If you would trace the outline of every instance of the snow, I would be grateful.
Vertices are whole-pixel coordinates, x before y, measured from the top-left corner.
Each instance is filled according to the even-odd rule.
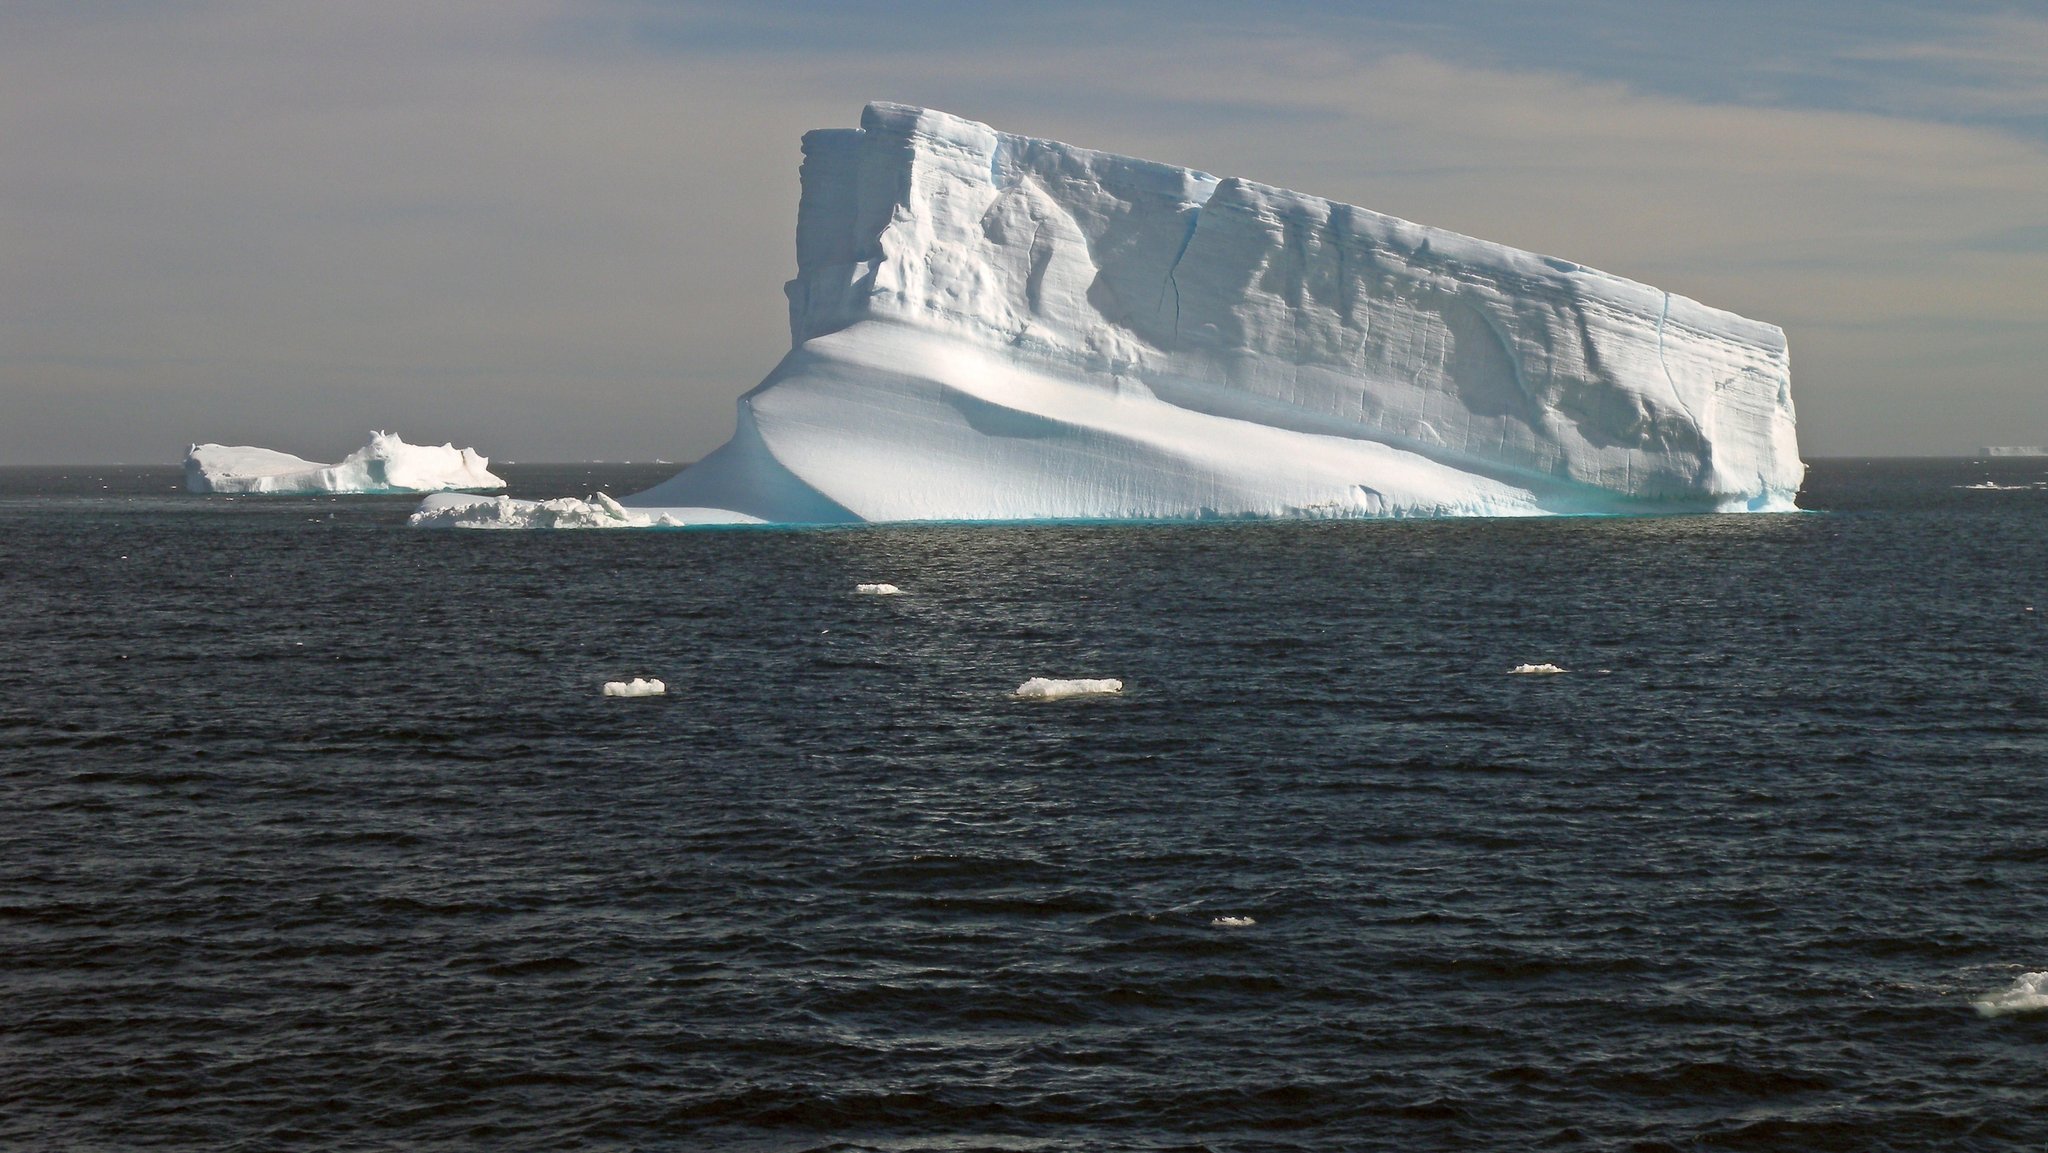
[[[628,682],[614,681],[604,683],[602,691],[604,696],[613,697],[638,697],[664,695],[667,688],[662,680],[635,678]]]
[[[2048,971],[2021,973],[2007,989],[1974,1001],[1972,1006],[1982,1015],[1988,1017],[2048,1009]]]
[[[498,489],[506,482],[488,471],[488,459],[469,448],[456,449],[451,443],[435,447],[410,445],[394,433],[374,431],[368,444],[336,464],[326,465],[270,449],[209,443],[192,445],[185,462],[187,489],[195,493],[361,494],[426,493],[457,489]]]
[[[1116,694],[1122,692],[1122,681],[1114,678],[1098,679],[1055,679],[1039,677],[1025,681],[1012,693],[1017,698],[1051,700],[1079,696]]]
[[[760,384],[740,399],[733,439],[669,481],[619,502],[648,522],[706,523],[713,512],[777,524],[952,520],[1414,517],[1790,510],[1803,476],[1782,330],[1594,269],[1263,184],[1006,133],[937,111],[877,102],[857,127],[805,135],[795,277],[786,286],[793,347]]]

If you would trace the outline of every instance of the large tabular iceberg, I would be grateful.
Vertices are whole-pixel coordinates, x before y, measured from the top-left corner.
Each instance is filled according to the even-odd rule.
[[[193,445],[185,461],[187,489],[199,493],[337,493],[360,494],[418,493],[504,488],[505,481],[488,471],[488,459],[469,448],[456,449],[451,443],[436,447],[410,445],[393,433],[374,431],[368,444],[335,465],[320,464],[278,451],[247,446]]]
[[[794,348],[741,402],[733,440],[672,480],[621,502],[644,516],[777,522],[1278,516],[1417,516],[1790,509],[1802,478],[1783,331],[1668,292],[1569,263],[1261,184],[1009,134],[932,110],[873,103],[858,128],[805,135],[795,277],[786,287]],[[439,499],[434,523],[460,523],[459,498]]]

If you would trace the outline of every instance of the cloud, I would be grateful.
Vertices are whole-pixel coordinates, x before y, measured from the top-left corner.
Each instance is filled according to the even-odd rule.
[[[787,347],[780,283],[790,272],[800,132],[851,123],[871,97],[926,103],[1016,130],[1282,184],[1603,267],[1788,326],[1809,451],[1959,450],[2017,422],[2048,425],[2037,369],[2048,353],[2029,303],[2048,295],[2048,255],[2037,242],[2048,163],[2041,142],[2002,126],[1869,110],[1723,100],[1559,66],[1553,54],[1450,51],[1436,23],[1284,20],[1249,26],[1236,7],[1198,7],[1179,25],[1148,24],[1101,5],[1054,12],[1082,24],[1048,28],[1009,11],[970,21],[945,8],[899,4],[914,40],[843,15],[538,0],[280,6],[221,1],[201,5],[25,8],[0,17],[0,218],[10,257],[0,269],[0,460],[175,459],[187,439],[242,440],[318,455],[351,450],[373,424],[519,459],[698,455],[727,435],[733,402]],[[1972,78],[1954,103],[2024,109],[2027,62],[1974,22],[1949,35],[1864,42]],[[1924,377],[1942,347],[1973,367],[1971,403],[1949,404]],[[1857,65],[1833,40],[1807,60],[1816,73]]]
[[[1971,116],[2005,118],[2048,124],[2048,16],[2012,11],[1959,16],[1938,35],[1900,40],[1874,40],[1855,44],[1840,54],[1843,63],[1882,71],[1885,77],[1884,106],[1895,111],[1941,117]]]

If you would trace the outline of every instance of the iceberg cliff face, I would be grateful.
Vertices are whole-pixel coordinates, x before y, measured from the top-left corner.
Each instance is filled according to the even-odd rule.
[[[1638,283],[1552,259],[1261,184],[1014,135],[934,111],[874,103],[857,129],[813,131],[804,138],[797,277],[787,284],[793,351],[741,402],[736,435],[725,447],[626,506],[734,514],[771,522],[1307,515],[1368,516],[1788,509],[1802,479],[1783,331]]]

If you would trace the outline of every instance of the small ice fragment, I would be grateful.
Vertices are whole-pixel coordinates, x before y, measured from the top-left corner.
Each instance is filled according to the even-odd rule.
[[[1971,1002],[1978,1012],[1986,1017],[2035,1010],[2048,1009],[2048,970],[2021,973],[2006,989]]]
[[[1014,691],[1014,697],[1025,699],[1058,699],[1076,696],[1114,694],[1120,693],[1123,686],[1121,680],[1112,678],[1098,679],[1058,679],[1035,677],[1025,682]]]
[[[1972,1002],[1973,1007],[1985,1018],[2016,1013],[2048,1009],[2048,971],[2025,972],[2017,977],[2009,988]]]
[[[887,583],[861,583],[856,585],[855,592],[859,594],[880,595],[897,595],[902,592],[897,586]]]
[[[1249,916],[1231,916],[1227,915],[1215,917],[1211,922],[1212,926],[1230,928],[1237,928],[1248,927],[1256,924],[1255,919]]]
[[[1548,662],[1537,664],[1521,664],[1508,671],[1511,675],[1552,675],[1565,673],[1569,670]]]
[[[635,697],[663,695],[666,691],[664,682],[658,679],[635,678],[629,682],[615,681],[604,683],[602,695],[616,697]]]

